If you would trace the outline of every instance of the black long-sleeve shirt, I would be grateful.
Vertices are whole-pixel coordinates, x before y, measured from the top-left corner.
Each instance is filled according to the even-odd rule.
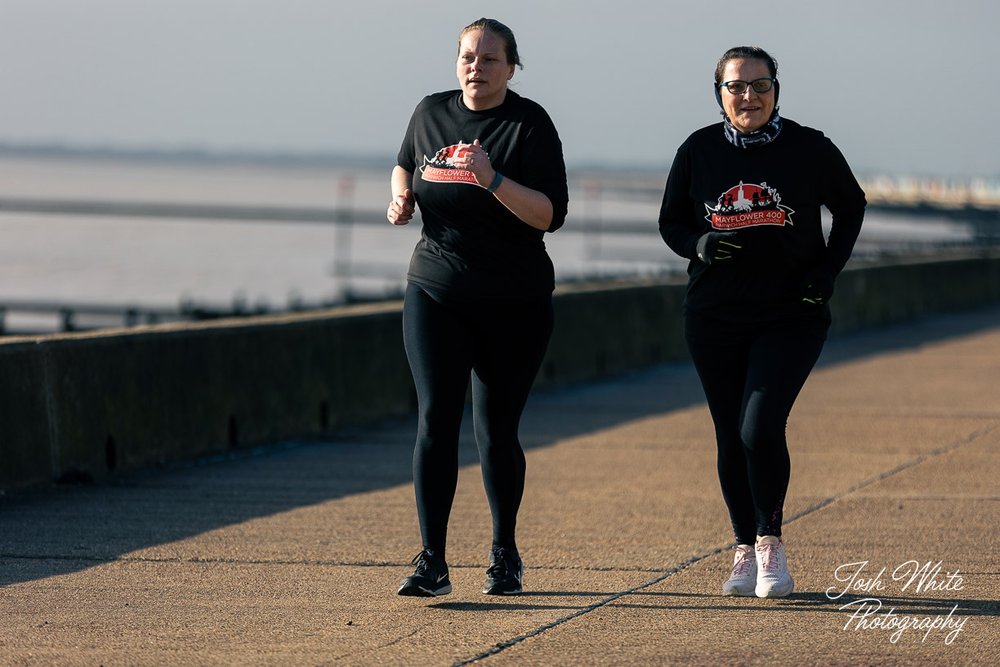
[[[805,275],[816,270],[834,279],[847,263],[860,231],[866,204],[864,193],[839,149],[820,132],[783,118],[781,132],[771,143],[742,149],[726,141],[721,122],[695,131],[678,149],[668,177],[659,218],[660,235],[673,251],[689,260],[689,280],[685,308],[728,321],[754,321],[806,314],[816,307],[802,302],[801,283]],[[736,231],[743,248],[736,258],[708,265],[696,257],[697,240],[709,231]],[[820,206],[826,206],[832,215],[832,227],[828,242],[823,235]]]

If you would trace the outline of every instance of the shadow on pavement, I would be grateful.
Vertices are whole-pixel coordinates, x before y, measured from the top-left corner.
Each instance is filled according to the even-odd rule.
[[[0,586],[59,575],[114,561],[133,551],[190,537],[207,531],[351,495],[411,483],[411,452],[415,424],[412,417],[345,432],[326,442],[290,443],[124,476],[93,486],[63,486],[0,497]],[[693,368],[687,363],[675,363],[580,386],[535,393],[530,401],[522,425],[522,442],[527,450],[550,445],[556,441],[701,403],[704,399]],[[830,339],[819,365],[836,364],[889,351],[907,349],[1000,326],[1000,307],[946,316]],[[459,460],[462,466],[478,463],[467,413]],[[990,602],[981,602],[982,610],[990,610]]]
[[[732,602],[728,604],[719,603],[719,595],[703,595],[708,600],[714,600],[713,604],[699,604],[688,601],[674,603],[649,604],[612,602],[617,607],[641,609],[702,610],[765,612],[783,611],[788,612],[819,611],[844,615],[847,619],[858,607],[858,603],[865,598],[854,597],[832,600],[822,593],[810,592],[806,593],[794,593],[786,598],[761,602],[756,598],[731,598]],[[913,597],[872,597],[882,603],[877,613],[883,617],[892,609],[894,616],[925,617],[945,616],[956,607],[955,616],[1000,617],[1000,601],[968,599]],[[631,594],[630,598],[645,595],[654,595],[666,597],[690,597],[690,594],[660,593],[649,593],[641,591]],[[740,600],[746,603],[740,607]],[[850,604],[846,610],[841,608]]]

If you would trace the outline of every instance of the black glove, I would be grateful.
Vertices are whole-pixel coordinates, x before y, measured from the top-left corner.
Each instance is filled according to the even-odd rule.
[[[805,275],[800,283],[800,292],[802,301],[809,304],[818,305],[828,302],[832,295],[834,290],[834,277],[825,271],[818,270],[814,270],[809,272]]]
[[[736,256],[743,247],[736,232],[709,232],[698,238],[696,249],[698,259],[707,264],[730,260]]]

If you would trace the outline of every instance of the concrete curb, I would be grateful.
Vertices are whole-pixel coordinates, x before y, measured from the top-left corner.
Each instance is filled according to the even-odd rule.
[[[413,389],[402,343],[399,302],[299,314],[193,324],[156,325],[124,330],[8,339],[0,343],[0,402],[9,412],[0,422],[4,455],[0,463],[0,491],[53,482],[98,479],[109,474],[291,438],[323,437],[343,427],[409,413],[414,408]],[[687,357],[680,324],[685,281],[631,281],[564,286],[555,294],[556,328],[536,386],[547,387],[583,382]],[[833,303],[835,334],[1000,302],[1000,252],[980,255],[916,259],[848,270],[841,276]]]

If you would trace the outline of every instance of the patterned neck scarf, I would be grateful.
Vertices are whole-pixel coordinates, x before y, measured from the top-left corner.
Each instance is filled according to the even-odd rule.
[[[770,143],[779,135],[782,125],[781,118],[776,108],[770,120],[763,126],[757,130],[747,133],[739,132],[724,114],[724,133],[727,140],[736,147],[745,149]]]

